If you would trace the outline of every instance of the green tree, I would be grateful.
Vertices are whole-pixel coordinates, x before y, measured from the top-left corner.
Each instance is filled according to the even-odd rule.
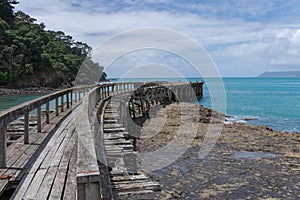
[[[0,18],[1,18],[6,21],[10,22],[14,19],[13,10],[14,7],[11,5],[14,5],[18,3],[17,1],[10,1],[4,0],[0,0]]]
[[[61,31],[57,31],[45,30],[45,26],[43,23],[37,24],[35,19],[25,13],[20,11],[13,13],[13,4],[18,2],[13,1],[0,0],[1,6],[0,11],[0,80],[1,84],[17,84],[21,83],[25,86],[29,84],[32,79],[39,85],[52,84],[58,86],[66,83],[70,85],[74,80],[80,67],[84,60],[88,60],[83,64],[89,66],[88,68],[92,70],[97,70],[102,72],[103,68],[98,63],[94,63],[90,57],[91,51],[92,49],[85,43],[76,41],[70,36]],[[106,78],[105,72],[101,77],[101,79]]]

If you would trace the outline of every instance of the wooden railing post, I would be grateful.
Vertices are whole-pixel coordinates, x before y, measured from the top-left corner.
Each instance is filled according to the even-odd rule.
[[[6,168],[7,166],[7,135],[6,130],[7,128],[5,124],[0,130],[0,168]]]
[[[96,102],[97,102],[101,99],[100,94],[100,89],[101,88],[97,87],[96,94]]]
[[[107,95],[107,86],[104,86],[104,96],[106,99]]]
[[[60,115],[59,114],[59,110],[58,106],[59,108],[58,102],[58,98],[57,96],[55,100],[55,104],[56,116]]]
[[[41,112],[41,107],[40,104],[37,108],[37,132],[41,132],[42,128]]]
[[[114,95],[114,84],[112,84],[111,87],[111,95]]]
[[[61,112],[64,112],[64,95],[62,95],[61,98]]]
[[[102,100],[103,98],[103,86],[100,86],[100,96]]]
[[[29,144],[29,111],[27,111],[29,110],[25,111],[24,116],[24,144]]]
[[[77,102],[77,91],[75,90],[73,90],[74,96],[74,100],[76,104]]]
[[[72,106],[73,104],[73,89],[70,93],[70,100]]]
[[[70,108],[69,94],[70,93],[66,93],[66,96],[67,100],[66,98],[67,102],[67,109]]]
[[[46,114],[45,112],[46,118],[46,124],[49,124],[50,122],[50,105],[49,100],[46,104]]]

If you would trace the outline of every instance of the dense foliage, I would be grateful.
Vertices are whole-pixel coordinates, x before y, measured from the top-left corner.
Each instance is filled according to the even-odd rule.
[[[102,67],[92,61],[90,57],[91,48],[85,43],[74,41],[72,37],[67,35],[60,31],[45,30],[45,24],[37,24],[35,19],[22,12],[13,12],[13,5],[18,2],[10,0],[0,0],[0,85],[23,86],[48,86],[57,87],[66,84],[71,84],[74,80],[77,74],[79,68],[85,59],[95,67],[99,67],[99,70],[103,71]],[[106,74],[104,72],[101,78],[105,78]]]

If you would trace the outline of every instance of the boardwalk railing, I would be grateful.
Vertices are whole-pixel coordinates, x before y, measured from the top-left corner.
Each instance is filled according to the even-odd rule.
[[[88,199],[90,200],[103,198],[103,194],[101,194],[101,173],[104,173],[99,171],[99,163],[103,158],[98,158],[99,154],[104,154],[104,152],[100,153],[99,151],[96,154],[96,150],[105,151],[103,148],[99,150],[99,144],[97,144],[99,135],[100,125],[98,121],[97,114],[98,108],[106,99],[115,94],[119,94],[132,91],[137,87],[137,83],[118,83],[106,84],[100,85],[90,90],[84,98],[77,117],[77,125],[76,129],[78,133],[78,143],[77,166],[76,180],[77,184],[77,199]]]
[[[0,168],[7,168],[7,128],[9,124],[20,117],[24,116],[24,144],[29,144],[30,140],[29,135],[29,120],[30,112],[36,110],[37,118],[37,132],[41,132],[42,128],[42,108],[45,104],[45,123],[48,124],[50,123],[50,102],[55,99],[55,115],[58,116],[60,112],[64,112],[64,107],[70,108],[71,105],[75,102],[77,102],[82,99],[84,95],[88,88],[87,85],[83,87],[71,88],[56,92],[28,102],[22,104],[1,112],[0,113]]]

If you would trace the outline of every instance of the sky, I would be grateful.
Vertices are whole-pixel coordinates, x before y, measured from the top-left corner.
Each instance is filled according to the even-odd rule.
[[[221,75],[225,77],[257,76],[266,71],[291,71],[300,70],[300,0],[294,0],[127,0],[121,1],[111,0],[20,0],[15,10],[21,10],[40,22],[44,22],[47,28],[53,30],[60,30],[71,36],[76,40],[86,42],[95,49],[104,42],[116,34],[127,31],[149,27],[163,28],[182,33],[197,42],[207,53],[215,64]],[[140,66],[144,67],[154,62],[162,65],[159,66],[173,65],[177,69],[184,65],[183,59],[168,52],[162,52],[158,50],[143,50],[139,52],[132,52],[116,61],[114,65]],[[194,72],[186,67],[182,73],[186,76],[193,76]],[[117,70],[107,70],[110,77],[120,76]]]

